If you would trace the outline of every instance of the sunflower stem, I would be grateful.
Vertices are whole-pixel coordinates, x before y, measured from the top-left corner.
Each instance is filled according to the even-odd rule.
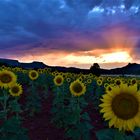
[[[16,112],[16,118],[19,119],[19,114],[20,113]],[[18,97],[15,98],[16,102],[18,102]]]
[[[77,103],[78,115],[78,124],[80,124],[80,107],[79,96],[77,99]]]
[[[3,90],[4,98],[4,102],[3,106],[4,104],[3,108],[5,115],[4,119],[7,120],[7,108],[6,110],[7,106],[7,101],[9,97],[7,94],[7,91],[5,90]]]

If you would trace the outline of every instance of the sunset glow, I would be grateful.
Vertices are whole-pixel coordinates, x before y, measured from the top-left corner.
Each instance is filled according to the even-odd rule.
[[[103,54],[102,53],[101,57],[103,60],[102,64],[103,63],[107,63],[105,62],[109,63],[112,62],[110,63],[115,62],[131,62],[132,60],[132,59],[128,53],[126,52],[113,52],[115,53]]]
[[[102,54],[97,57],[91,56],[80,56],[68,55],[66,58],[67,61],[71,61],[77,63],[82,63],[80,64],[84,63],[88,64],[90,61],[92,65],[92,62],[103,63],[107,63],[122,62],[131,62],[132,60],[132,59],[128,53],[126,52],[114,52],[112,53]]]
[[[112,68],[124,66],[129,63],[140,63],[140,20],[140,10],[139,5],[136,1],[127,10],[123,0],[114,1],[110,0],[110,3],[101,1],[96,5],[95,1],[88,0],[79,2],[75,0],[52,0],[54,1],[46,0],[36,0],[33,2],[29,2],[29,0],[20,1],[8,0],[1,0],[0,2],[2,14],[0,14],[0,58],[16,59],[20,62],[28,62],[39,61],[51,66],[56,66],[75,67],[88,69],[94,63],[98,63],[103,68]]]

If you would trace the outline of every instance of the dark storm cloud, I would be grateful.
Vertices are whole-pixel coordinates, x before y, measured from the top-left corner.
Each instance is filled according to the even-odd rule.
[[[30,51],[35,48],[44,48],[44,50],[50,49],[51,50],[67,50],[65,51],[89,50],[100,46],[100,48],[107,48],[109,47],[106,41],[102,35],[102,32],[107,31],[107,29],[113,28],[115,26],[122,26],[134,32],[140,32],[140,17],[136,15],[135,16],[130,12],[125,11],[124,13],[119,12],[119,8],[115,10],[116,14],[112,15],[108,15],[104,13],[109,11],[108,7],[118,6],[123,2],[120,0],[112,0],[110,3],[110,0],[48,0],[0,0],[0,52],[4,52],[4,50],[11,50],[7,53],[14,53],[17,51],[22,51],[21,54],[27,51],[31,52]],[[103,13],[97,11],[92,14],[92,10],[95,6],[106,7]],[[134,37],[139,39],[139,33]],[[95,46],[90,45],[94,42]],[[80,42],[85,42],[85,44]]]

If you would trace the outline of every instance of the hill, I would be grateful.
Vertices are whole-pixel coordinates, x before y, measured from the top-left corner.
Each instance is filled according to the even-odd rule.
[[[0,66],[4,65],[5,66],[14,67],[18,67],[26,69],[36,69],[43,68],[41,69],[46,68],[51,68],[52,71],[56,70],[64,72],[71,72],[78,73],[82,72],[83,73],[87,73],[91,72],[90,69],[83,69],[72,67],[67,67],[53,66],[49,66],[45,64],[42,62],[32,61],[34,62],[28,63],[21,63],[17,60],[6,59],[0,58]],[[133,74],[135,75],[140,74],[140,64],[134,63],[129,63],[129,64],[125,66],[120,68],[110,69],[111,70],[105,69],[100,69],[100,74],[123,74],[121,75],[126,74]]]

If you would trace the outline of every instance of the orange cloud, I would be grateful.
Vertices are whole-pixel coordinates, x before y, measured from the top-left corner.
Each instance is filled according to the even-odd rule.
[[[10,55],[10,57],[14,59],[18,59],[20,62],[24,62],[41,61],[48,65],[55,66],[64,66],[69,67],[74,66],[72,67],[89,68],[94,62],[100,63],[100,65],[104,68],[111,68],[122,66],[128,63],[129,62],[133,62],[135,61],[133,53],[136,46],[137,41],[132,37],[134,37],[136,33],[129,31],[124,28],[119,27],[115,27],[115,28],[106,29],[102,32],[100,33],[101,39],[101,43],[99,37],[96,41],[94,33],[90,34],[93,35],[93,41],[91,35],[90,39],[77,33],[71,34],[73,33],[65,33],[70,37],[68,38],[63,37],[65,38],[54,39],[50,40],[50,42],[45,41],[40,44],[37,44],[37,47],[31,47],[31,49],[29,44],[29,49],[25,44],[25,50],[21,52],[17,50],[16,53],[21,55],[17,56],[14,55]],[[139,60],[136,61],[139,62]],[[73,47],[75,46],[76,48]]]

